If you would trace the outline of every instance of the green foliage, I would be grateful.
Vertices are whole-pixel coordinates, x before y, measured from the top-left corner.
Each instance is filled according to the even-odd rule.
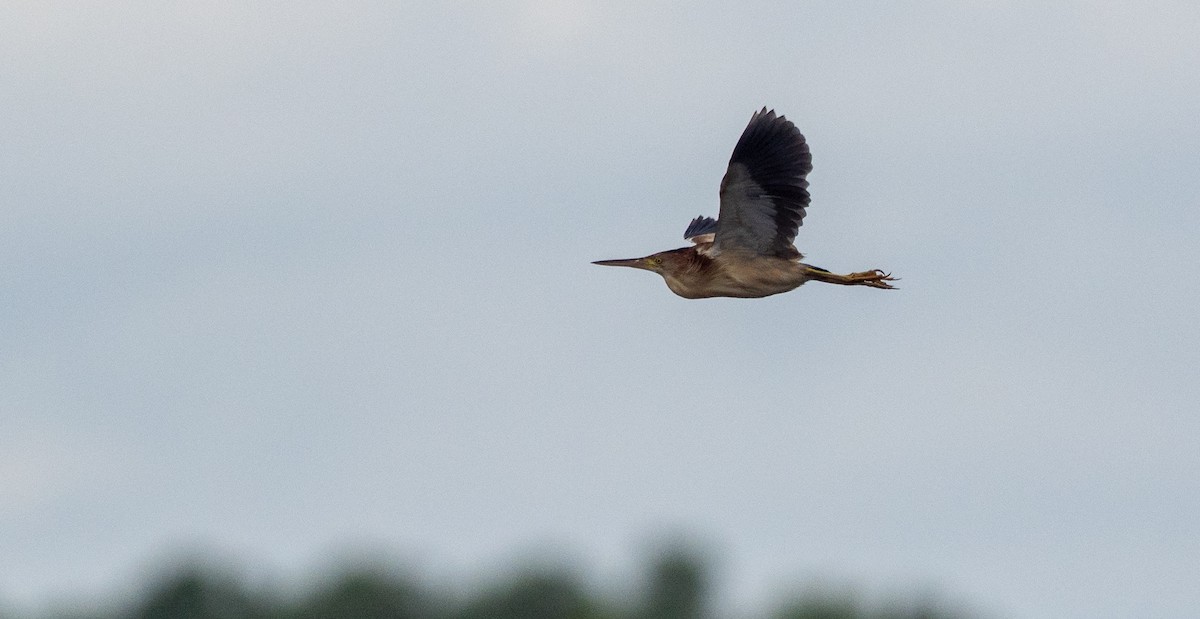
[[[330,585],[319,590],[301,605],[295,613],[296,619],[339,619],[349,617],[360,619],[431,619],[440,617],[439,604],[416,584],[371,571],[354,571],[345,574]]]
[[[710,619],[716,616],[711,608],[711,578],[707,563],[695,554],[679,548],[662,553],[651,563],[635,595],[627,599],[601,595],[568,569],[541,569],[520,571],[492,585],[460,597],[433,593],[437,589],[384,570],[355,569],[343,572],[314,586],[302,594],[290,596],[246,585],[244,581],[222,571],[194,566],[175,571],[146,589],[142,599],[115,613],[59,614],[59,619],[317,619]],[[897,604],[868,610],[855,596],[821,590],[800,596],[765,616],[771,619],[950,619],[958,614],[941,610],[934,604]]]
[[[820,595],[809,595],[791,603],[782,609],[775,615],[775,619],[855,619],[864,618],[868,616],[855,602],[853,598],[846,596]]]
[[[269,608],[269,604],[259,600],[233,579],[212,574],[198,568],[188,568],[151,590],[146,599],[126,616],[130,619],[272,619],[279,615]]]
[[[455,619],[607,619],[612,616],[604,613],[595,599],[576,581],[563,575],[547,573],[530,573],[521,576],[511,583],[484,594],[470,601],[460,610],[453,615]]]
[[[705,616],[708,599],[708,576],[706,567],[700,559],[680,549],[672,549],[659,558],[652,567],[643,607],[638,614],[638,619],[700,619]]]
[[[940,609],[932,604],[904,604],[896,603],[876,609],[868,609],[853,596],[846,594],[839,595],[827,593],[809,593],[784,606],[773,615],[773,619],[954,619],[959,614]]]

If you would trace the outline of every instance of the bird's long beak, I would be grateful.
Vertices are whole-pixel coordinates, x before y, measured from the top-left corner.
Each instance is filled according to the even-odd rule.
[[[605,266],[619,266],[645,269],[650,270],[644,258],[636,258],[634,259],[619,259],[594,261],[593,264]]]

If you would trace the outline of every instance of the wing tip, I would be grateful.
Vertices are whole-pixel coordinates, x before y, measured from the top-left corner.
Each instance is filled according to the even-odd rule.
[[[767,156],[775,156],[798,161],[803,170],[798,176],[802,176],[811,170],[811,154],[805,137],[798,127],[784,115],[776,114],[775,110],[764,107],[754,113],[735,146],[730,162]]]

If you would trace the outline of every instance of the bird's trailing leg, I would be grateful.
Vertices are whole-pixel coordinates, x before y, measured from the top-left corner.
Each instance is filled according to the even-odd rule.
[[[843,285],[859,285],[885,289],[895,289],[887,282],[896,281],[890,274],[877,269],[864,272],[857,272],[846,275],[836,274],[820,268],[809,266],[806,272],[810,279],[827,283]]]

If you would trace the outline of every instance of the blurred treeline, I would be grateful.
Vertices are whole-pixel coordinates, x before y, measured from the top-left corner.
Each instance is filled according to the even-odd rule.
[[[251,584],[229,571],[198,562],[185,564],[151,580],[134,599],[103,611],[75,606],[72,610],[40,615],[57,619],[727,619],[731,612],[715,610],[709,565],[698,553],[672,549],[655,557],[623,593],[605,592],[583,581],[573,569],[528,567],[473,590],[461,591],[421,582],[394,569],[362,566],[340,570],[299,591],[286,592],[282,588]],[[732,619],[938,619],[963,616],[962,612],[932,600],[868,603],[852,593],[806,587],[767,612],[732,612]]]

